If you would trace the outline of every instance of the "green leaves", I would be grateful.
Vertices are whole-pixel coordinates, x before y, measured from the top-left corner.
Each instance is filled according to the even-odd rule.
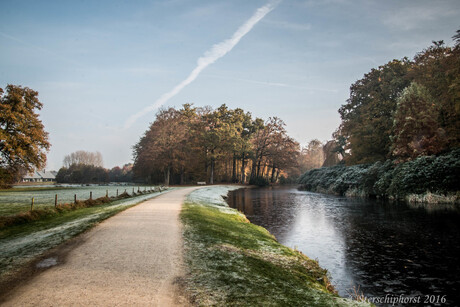
[[[446,139],[444,135],[444,130],[440,128],[437,120],[438,108],[428,91],[425,87],[414,82],[410,86],[405,89],[398,101],[396,110],[394,115],[394,119],[391,152],[399,161],[406,161],[421,156],[436,154],[440,152],[444,149],[446,143]]]
[[[409,83],[406,75],[410,66],[407,60],[403,59],[402,61],[394,60],[376,69],[372,69],[370,73],[366,74],[363,79],[359,80],[350,87],[350,97],[345,104],[339,110],[342,119],[342,123],[340,127],[340,135],[346,139],[347,145],[345,149],[351,150],[351,154],[348,158],[348,163],[352,164],[365,163],[369,163],[381,160],[385,160],[388,156],[390,147],[390,136],[392,129],[392,115],[396,108],[396,100],[399,94]]]

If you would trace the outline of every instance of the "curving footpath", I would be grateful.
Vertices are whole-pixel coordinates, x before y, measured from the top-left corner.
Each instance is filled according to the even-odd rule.
[[[177,282],[183,274],[182,243],[182,231],[179,216],[182,204],[188,194],[197,188],[193,187],[176,190],[146,201],[107,220],[81,236],[82,243],[68,253],[64,259],[48,259],[48,264],[57,261],[57,265],[43,271],[8,295],[1,306],[168,306],[187,306],[187,300],[181,296],[178,290]]]

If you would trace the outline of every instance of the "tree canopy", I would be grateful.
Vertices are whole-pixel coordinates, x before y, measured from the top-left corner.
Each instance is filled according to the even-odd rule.
[[[157,113],[156,118],[144,135],[134,147],[134,175],[147,182],[182,183],[190,183],[198,181],[204,181],[209,183],[222,182],[252,182],[259,178],[263,178],[268,182],[276,182],[281,172],[288,172],[296,165],[299,148],[299,144],[287,135],[284,122],[277,118],[269,118],[266,122],[259,118],[253,119],[250,113],[239,108],[230,110],[225,104],[214,110],[209,107],[198,108],[186,103],[181,109],[170,108],[161,110]]]
[[[410,160],[418,156],[438,153],[457,148],[460,144],[460,48],[457,31],[455,47],[447,47],[443,41],[434,41],[432,46],[415,55],[413,59],[393,60],[384,65],[372,70],[350,86],[350,98],[339,110],[342,122],[334,136],[348,165],[368,163],[390,159]]]
[[[48,133],[44,130],[44,126],[39,118],[38,111],[42,109],[43,105],[38,98],[38,92],[26,87],[11,85],[7,85],[5,93],[0,87],[0,185],[7,185],[17,180],[22,173],[31,171],[35,169],[43,168],[46,164],[46,153],[49,149],[51,145],[48,141]]]
[[[436,154],[440,152],[446,143],[445,133],[444,129],[440,128],[437,119],[438,113],[437,106],[425,87],[414,82],[404,90],[399,98],[394,116],[391,154],[399,160],[404,161],[413,159],[419,156]]]

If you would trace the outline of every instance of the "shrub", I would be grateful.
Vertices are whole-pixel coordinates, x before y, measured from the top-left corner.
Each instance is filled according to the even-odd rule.
[[[357,195],[388,198],[402,199],[411,194],[422,194],[429,192],[444,195],[457,192],[460,179],[460,149],[456,149],[448,153],[438,156],[423,156],[411,161],[396,165],[390,160],[364,165],[356,165],[348,167],[341,166],[327,167],[308,171],[301,176],[299,180],[302,189],[319,192],[324,192],[342,195]]]

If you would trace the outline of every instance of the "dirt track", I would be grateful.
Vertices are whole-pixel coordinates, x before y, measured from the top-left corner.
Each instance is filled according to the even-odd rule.
[[[176,280],[183,275],[181,224],[179,220],[179,213],[185,196],[197,188],[186,188],[170,192],[133,207],[105,221],[80,237],[84,241],[68,254],[63,264],[63,259],[47,259],[51,263],[56,260],[58,264],[40,273],[24,285],[14,290],[3,303],[4,306],[177,306],[187,305],[186,300],[177,290]]]

